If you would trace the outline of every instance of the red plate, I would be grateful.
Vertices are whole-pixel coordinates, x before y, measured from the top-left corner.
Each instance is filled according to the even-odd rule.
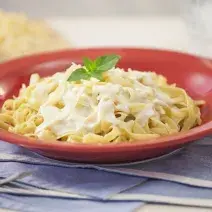
[[[185,54],[168,51],[145,49],[107,48],[109,49],[90,49],[70,50],[59,52],[30,56],[8,62],[0,65],[0,85],[4,92],[0,99],[1,105],[5,99],[9,98],[13,95],[17,95],[22,83],[27,83],[31,74],[36,72],[44,76],[52,74],[56,72],[65,70],[73,62],[80,63],[83,56],[94,58],[101,55],[115,53],[122,56],[119,67],[126,68],[131,68],[141,70],[150,70],[163,75],[167,78],[169,83],[174,83],[183,88],[195,99],[201,99],[206,101],[205,105],[202,109],[203,124],[184,133],[180,133],[170,136],[162,137],[158,139],[142,141],[129,144],[129,143],[116,144],[96,145],[74,144],[55,141],[50,141],[32,140],[25,137],[13,134],[0,129],[0,139],[12,143],[23,146],[46,156],[64,160],[92,163],[110,163],[131,162],[159,156],[167,153],[181,147],[190,142],[212,133],[212,61]]]

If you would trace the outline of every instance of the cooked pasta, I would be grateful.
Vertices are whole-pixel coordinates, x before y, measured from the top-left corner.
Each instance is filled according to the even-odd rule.
[[[0,62],[1,62],[18,57],[30,54],[36,53],[56,50],[60,50],[66,48],[70,46],[68,42],[64,39],[46,23],[44,21],[40,21],[31,19],[24,14],[19,13],[5,12],[0,9]]]
[[[165,77],[152,72],[142,72],[130,69],[126,72],[122,69],[114,67],[103,74],[103,81],[94,78],[71,82],[66,81],[72,72],[83,66],[75,64],[73,64],[64,72],[58,72],[51,76],[43,78],[36,74],[32,75],[28,86],[23,85],[18,96],[5,101],[2,107],[0,115],[0,127],[11,132],[37,139],[56,140],[59,142],[70,142],[90,144],[97,143],[105,144],[110,143],[129,142],[147,140],[187,130],[201,124],[200,111],[199,107],[203,102],[194,100],[188,95],[184,89],[180,88],[173,84],[169,85]]]

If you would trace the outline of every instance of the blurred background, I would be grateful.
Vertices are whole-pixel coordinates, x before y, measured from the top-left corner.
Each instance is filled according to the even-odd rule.
[[[34,1],[24,0],[1,0],[1,8],[2,8],[8,11],[19,11],[28,13],[30,16],[39,17],[44,17],[67,16],[71,17],[90,16],[127,16],[140,16],[149,15],[147,16],[156,15],[180,15],[180,10],[182,0],[126,0],[61,0],[57,1],[47,0],[38,0]]]
[[[12,11],[25,13],[31,18],[36,18],[43,19],[54,29],[62,35],[64,39],[68,40],[73,47],[79,47],[121,46],[157,48],[170,49],[183,52],[187,52],[198,55],[208,57],[212,54],[212,22],[210,17],[212,13],[212,0],[120,0],[59,0],[61,1],[43,0],[30,1],[28,0],[0,0],[0,8],[5,11],[10,12]]]

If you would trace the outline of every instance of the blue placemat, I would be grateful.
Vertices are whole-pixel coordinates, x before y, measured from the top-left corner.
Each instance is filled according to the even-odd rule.
[[[3,201],[2,207],[8,208],[9,201],[11,204],[9,208],[14,209],[18,209],[12,207],[14,201],[20,199],[20,195],[24,195],[29,199],[28,204],[35,204],[36,198],[45,199],[53,198],[57,201],[68,202],[67,205],[72,202],[77,205],[79,200],[84,198],[85,204],[97,205],[104,205],[105,209],[111,205],[121,205],[125,211],[133,211],[123,206],[126,201],[133,207],[137,207],[144,202],[157,202],[173,204],[190,205],[195,205],[212,207],[212,139],[208,137],[189,146],[173,155],[149,162],[143,163],[124,165],[126,166],[103,166],[69,163],[67,163],[53,160],[43,157],[23,148],[4,142],[0,142],[0,186],[2,184],[0,191],[0,207]],[[53,195],[46,193],[42,195],[42,191],[59,192]],[[28,192],[33,191],[34,196]],[[26,191],[25,195],[22,191]]]

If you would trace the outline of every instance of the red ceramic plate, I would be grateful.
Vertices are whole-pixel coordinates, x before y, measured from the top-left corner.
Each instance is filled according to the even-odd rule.
[[[107,48],[109,49],[88,49],[72,50],[31,56],[11,61],[0,65],[0,85],[4,92],[0,97],[1,105],[5,100],[13,95],[17,95],[22,83],[27,83],[30,75],[35,72],[43,76],[51,75],[56,72],[65,70],[72,62],[80,63],[83,56],[94,58],[100,55],[115,53],[121,55],[122,59],[118,65],[123,68],[133,68],[139,70],[150,70],[163,75],[168,79],[169,83],[174,83],[183,88],[195,99],[201,99],[207,102],[202,108],[202,114],[203,124],[186,132],[151,140],[139,141],[132,143],[97,145],[73,144],[54,141],[50,142],[38,140],[32,140],[25,137],[16,135],[0,129],[0,139],[12,143],[23,146],[43,155],[54,158],[65,160],[92,163],[109,163],[132,162],[156,157],[167,153],[183,146],[188,143],[198,139],[208,134],[212,133],[212,61],[203,59],[185,54],[168,51],[145,49]]]

